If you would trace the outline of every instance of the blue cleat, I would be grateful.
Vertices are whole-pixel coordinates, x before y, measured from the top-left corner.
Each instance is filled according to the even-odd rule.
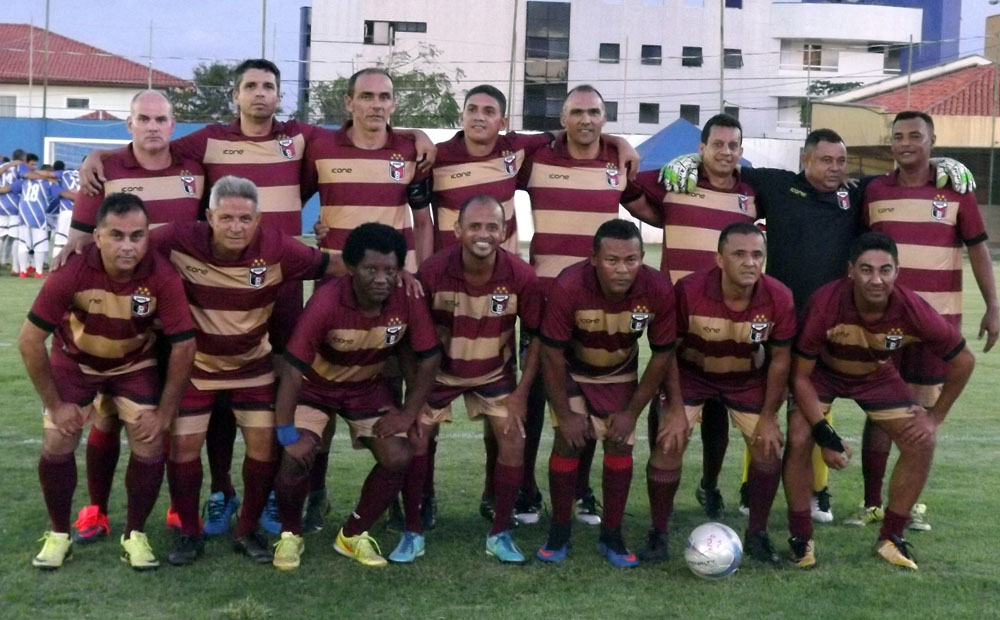
[[[488,536],[486,542],[486,553],[494,557],[502,563],[522,564],[526,561],[522,552],[513,541],[508,530],[494,535]]]
[[[275,494],[272,490],[259,520],[259,525],[266,531],[271,534],[279,537],[282,531],[281,524],[277,509]]]
[[[237,512],[240,505],[239,496],[234,494],[227,502],[222,492],[216,492],[211,494],[203,509],[204,519],[204,527],[203,531],[205,536],[218,536],[229,531],[231,519]]]
[[[556,549],[550,549],[548,541],[546,541],[545,545],[539,549],[536,555],[538,560],[549,563],[560,563],[566,560],[568,556],[569,544],[568,542]]]
[[[425,540],[423,535],[412,531],[404,531],[401,539],[394,551],[389,555],[388,560],[394,563],[413,563],[419,557],[423,556],[425,552]]]
[[[620,530],[609,531],[605,529],[602,533],[599,543],[599,551],[609,562],[613,566],[619,568],[629,568],[638,566],[639,562],[635,554],[627,548],[622,538]]]

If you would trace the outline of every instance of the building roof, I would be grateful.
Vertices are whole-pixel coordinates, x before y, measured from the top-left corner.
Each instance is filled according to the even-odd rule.
[[[996,66],[992,65],[970,67],[936,77],[911,85],[908,106],[906,86],[881,94],[859,100],[855,103],[882,106],[889,112],[897,112],[909,109],[921,111],[933,115],[970,116],[990,116],[992,112],[992,97]]]
[[[103,120],[120,121],[124,119],[114,115],[107,111],[102,109],[103,110],[96,110],[82,116],[76,117],[76,120]]]
[[[145,87],[149,76],[149,70],[146,66],[81,42],[49,31],[48,44],[49,51],[48,84],[55,85]],[[27,84],[30,64],[34,82],[40,84],[44,78],[44,29],[26,24],[0,23],[0,79],[0,83]],[[161,71],[152,70],[152,86],[156,88],[191,86],[191,82]],[[29,44],[34,53],[29,54]]]

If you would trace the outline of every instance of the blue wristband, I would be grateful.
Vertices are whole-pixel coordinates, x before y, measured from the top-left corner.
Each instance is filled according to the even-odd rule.
[[[287,446],[295,443],[300,439],[300,434],[294,425],[295,424],[288,424],[284,425],[278,425],[276,428],[276,433],[278,441],[282,446]]]

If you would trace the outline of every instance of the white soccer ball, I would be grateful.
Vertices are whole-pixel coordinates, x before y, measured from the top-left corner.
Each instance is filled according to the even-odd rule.
[[[694,528],[687,540],[685,548],[685,559],[690,570],[697,576],[712,580],[725,578],[737,571],[742,561],[743,549],[741,540],[734,530],[723,524],[715,522],[710,522]]]

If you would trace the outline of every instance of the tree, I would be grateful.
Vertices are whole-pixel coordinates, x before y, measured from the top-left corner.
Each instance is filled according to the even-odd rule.
[[[807,88],[807,97],[801,101],[800,114],[800,122],[805,126],[811,122],[811,111],[808,105],[811,97],[823,97],[854,89],[863,85],[863,82],[834,82],[827,80],[817,80],[811,82]]]
[[[231,121],[234,115],[232,104],[232,73],[235,65],[217,62],[211,64],[201,63],[194,69],[193,86],[188,88],[176,87],[168,88],[166,94],[173,106],[175,116],[178,121],[196,122],[219,121]]]
[[[414,51],[395,51],[386,58],[377,62],[376,66],[387,70],[393,79],[396,108],[392,121],[394,125],[409,127],[438,128],[450,128],[458,125],[460,109],[452,90],[452,80],[459,81],[465,76],[461,69],[456,69],[452,77],[435,64],[441,51],[431,44],[421,43]],[[342,77],[330,82],[325,82],[313,85],[310,94],[310,108],[320,123],[341,125],[350,119],[344,104],[348,78]]]

